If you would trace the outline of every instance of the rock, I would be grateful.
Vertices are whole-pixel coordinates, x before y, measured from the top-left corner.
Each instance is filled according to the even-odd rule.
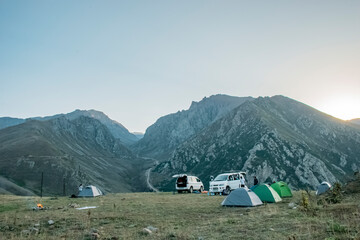
[[[148,226],[147,229],[148,229],[152,232],[158,232],[158,228],[156,228],[152,226]]]
[[[39,229],[34,227],[29,230],[32,232],[38,233],[39,231]]]
[[[76,203],[73,203],[69,204],[69,207],[74,208],[79,208],[80,206],[80,205]]]
[[[152,231],[151,230],[147,228],[143,228],[142,232],[147,235],[153,234],[152,233]]]
[[[289,208],[293,208],[297,205],[293,202],[292,202],[288,204]]]
[[[273,228],[269,228],[270,231],[274,231],[274,229]]]
[[[30,230],[22,230],[21,233],[23,235],[29,235],[30,234]]]
[[[34,227],[40,227],[40,223],[36,223],[35,225],[34,223]]]
[[[53,220],[49,220],[48,223],[49,225],[53,225],[55,222]]]

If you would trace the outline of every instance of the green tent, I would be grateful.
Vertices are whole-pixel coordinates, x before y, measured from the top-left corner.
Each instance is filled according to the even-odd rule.
[[[279,182],[274,183],[270,186],[279,194],[279,196],[283,198],[284,197],[292,197],[292,193],[290,189],[286,183],[281,181]]]
[[[267,184],[259,184],[261,185],[257,185],[253,190],[254,193],[264,202],[273,203],[278,202],[282,200],[278,193],[272,188]]]

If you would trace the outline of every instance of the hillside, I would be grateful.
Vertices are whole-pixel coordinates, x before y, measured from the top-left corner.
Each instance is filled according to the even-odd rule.
[[[181,111],[161,117],[152,125],[147,129],[143,138],[131,147],[133,151],[142,156],[150,157],[160,161],[167,160],[171,155],[175,148],[223,116],[236,107],[248,101],[250,101],[254,98],[248,97],[235,97],[224,95],[215,95],[203,99],[199,102],[193,102],[188,110]]]
[[[180,145],[175,151],[170,160],[159,165],[152,174],[154,184],[162,189],[173,189],[173,183],[169,177],[176,173],[191,173],[200,177],[207,187],[210,176],[233,170],[241,170],[246,172],[248,181],[252,183],[252,178],[255,174],[261,182],[271,182],[275,180],[283,180],[289,183],[293,188],[313,188],[323,181],[334,182],[338,180],[345,181],[356,171],[360,168],[360,128],[320,112],[304,104],[282,96],[259,98],[253,101],[244,103],[199,133],[194,137]]]
[[[143,172],[147,166],[146,160],[137,158],[112,135],[108,129],[99,121],[93,118],[81,116],[72,120],[63,117],[59,117],[45,121],[29,120],[22,124],[0,130],[0,175],[19,186],[39,194],[41,173],[44,172],[44,191],[45,195],[62,194],[64,181],[66,185],[67,194],[75,193],[79,183],[97,185],[106,192],[121,192],[142,191],[146,190]]]

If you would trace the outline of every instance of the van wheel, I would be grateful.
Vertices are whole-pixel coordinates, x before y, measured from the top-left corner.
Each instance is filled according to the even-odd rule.
[[[187,191],[190,193],[193,193],[193,187],[189,187],[191,188]]]
[[[178,193],[182,193],[182,190],[178,190]]]
[[[203,186],[202,185],[199,190],[201,194],[204,190]]]
[[[231,191],[230,187],[228,185],[225,190],[223,192],[224,195],[229,195]]]

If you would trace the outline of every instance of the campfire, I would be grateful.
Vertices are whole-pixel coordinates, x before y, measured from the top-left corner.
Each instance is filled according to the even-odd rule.
[[[42,204],[38,203],[35,208],[34,206],[32,209],[35,210],[44,210],[44,206]]]

